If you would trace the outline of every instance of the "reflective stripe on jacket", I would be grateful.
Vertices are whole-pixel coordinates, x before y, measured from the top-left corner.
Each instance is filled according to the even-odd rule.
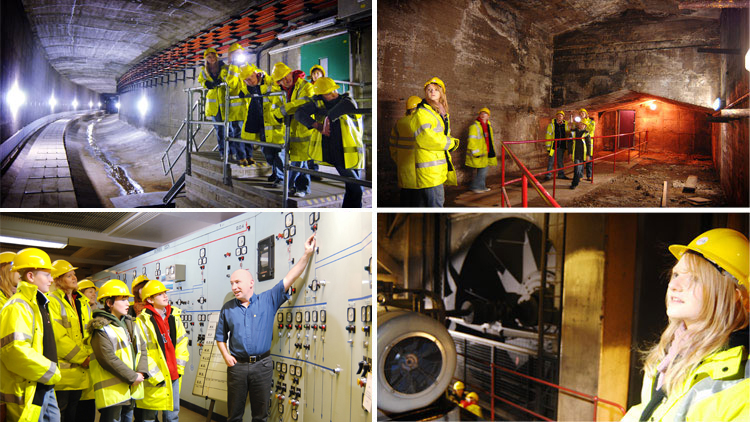
[[[648,421],[750,421],[750,367],[747,363],[748,352],[747,346],[739,346],[717,352],[705,358],[702,362],[686,379],[683,385],[675,390],[657,406]],[[649,375],[644,378],[641,394],[642,403],[630,408],[622,421],[638,421],[651,398],[653,381],[653,376]]]
[[[101,409],[128,401],[132,398],[138,399],[143,397],[142,383],[131,392],[130,384],[103,368],[92,352],[90,364],[90,370],[95,393],[96,408]],[[111,323],[99,329],[104,332],[111,343],[116,357],[132,370],[136,371],[136,364],[140,351],[134,353],[129,333],[122,327]]]
[[[55,390],[82,390],[88,388],[90,382],[89,377],[89,370],[80,366],[91,354],[91,348],[83,342],[88,336],[88,331],[84,329],[91,319],[91,311],[87,297],[81,295],[77,300],[80,304],[81,312],[80,319],[77,311],[68,301],[63,290],[59,289],[47,295],[50,300],[49,309],[51,322],[54,330],[58,356],[58,363],[63,377],[55,386]]]
[[[43,354],[43,328],[42,317],[37,300],[37,286],[20,280],[16,293],[8,300],[0,315],[0,401],[6,404],[8,421],[38,421],[42,407],[32,404],[37,384],[53,385],[60,381],[62,375],[56,363],[49,360]]]
[[[545,138],[549,140],[555,139],[555,120],[553,120],[547,127],[546,131]],[[553,156],[555,153],[557,142],[550,141],[546,141],[545,146],[549,154],[549,156]],[[568,121],[564,120],[563,122],[566,135],[570,132]],[[567,142],[566,140],[561,142]]]
[[[290,132],[290,157],[291,161],[305,161],[310,159],[309,150],[309,144],[314,130],[306,127],[294,118],[294,114],[298,108],[307,102],[312,100],[314,94],[312,84],[302,78],[298,78],[295,84],[290,101],[283,101],[280,107],[273,111],[273,115],[279,119],[283,119],[288,116],[291,117]]]
[[[596,122],[589,117],[583,120],[583,121],[586,126],[586,131],[590,134],[591,138],[588,140],[587,147],[587,153],[589,156],[593,156],[593,138],[595,134],[595,130]]]
[[[226,88],[223,86],[209,89],[206,94],[205,116],[209,117],[213,117],[221,110],[223,116],[224,111],[224,101]],[[225,81],[228,71],[228,67],[220,61],[219,81],[214,81],[209,72],[204,65],[198,75],[198,81],[203,87],[208,89],[206,81],[221,83]]]
[[[470,126],[469,130],[465,166],[476,168],[483,168],[492,165],[497,165],[497,159],[494,146],[494,138],[491,123],[488,119],[487,125],[489,136],[491,151],[488,151],[487,145],[481,123],[477,120]]]
[[[410,125],[410,121],[413,117],[413,115],[407,115],[398,120],[391,132],[389,144],[391,157],[397,165],[398,186],[403,189],[417,189],[415,152],[416,146],[414,134],[411,130]]]
[[[145,343],[148,354],[148,379],[142,384],[145,384],[144,399],[136,403],[137,408],[156,410],[173,410],[173,391],[169,368],[164,354],[157,338],[162,335],[152,321],[150,313],[144,310],[137,318],[136,335]],[[173,318],[175,331],[173,340],[175,349],[176,361],[179,375],[179,390],[181,390],[182,376],[189,359],[189,352],[187,346],[188,338],[180,317],[182,311],[178,308],[172,307],[170,316],[168,320]]]
[[[444,126],[444,119],[424,100],[418,107],[410,124],[411,131],[414,135],[416,145],[415,164],[418,188],[427,188],[437,186],[446,183],[450,185],[456,185],[456,177],[450,152],[458,148],[458,139],[450,137],[449,116],[446,115],[447,125]]]
[[[283,100],[281,96],[276,95],[272,96],[259,98],[262,102],[263,116],[263,125],[265,137],[265,142],[276,144],[284,144],[285,127],[284,123],[277,120],[273,115],[274,111],[283,104]],[[261,94],[264,95],[281,91],[278,85],[272,82],[268,76],[264,76],[264,83],[260,85]],[[246,119],[242,129],[241,138],[254,141],[262,141],[258,133],[246,132],[244,128],[249,127],[248,120],[256,117],[246,114]],[[249,94],[247,88],[243,81],[242,90],[245,94]],[[253,98],[249,97],[245,99],[248,110],[249,105]]]
[[[237,121],[244,121],[247,114],[247,107],[245,99],[239,97],[241,86],[244,85],[244,81],[239,77],[242,72],[239,66],[231,64],[229,65],[225,80],[229,90],[229,107],[228,118],[230,122]]]

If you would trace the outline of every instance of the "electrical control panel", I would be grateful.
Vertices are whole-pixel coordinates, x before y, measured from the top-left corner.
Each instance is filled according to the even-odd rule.
[[[304,272],[288,291],[292,298],[283,303],[274,317],[271,352],[274,365],[270,394],[269,421],[371,421],[371,414],[363,405],[371,374],[372,360],[372,279],[371,270],[372,217],[370,212],[267,212],[244,214],[175,241],[95,275],[93,279],[97,285],[115,277],[129,285],[140,274],[162,281],[169,290],[169,302],[182,310],[182,322],[188,336],[190,356],[182,382],[181,399],[207,409],[211,399],[217,400],[213,411],[226,416],[226,366],[213,340],[219,313],[224,303],[234,299],[229,282],[230,275],[238,269],[248,269],[254,277],[256,294],[274,287],[303,255],[306,238],[316,232],[317,246]],[[245,420],[250,420],[250,409],[248,404]]]

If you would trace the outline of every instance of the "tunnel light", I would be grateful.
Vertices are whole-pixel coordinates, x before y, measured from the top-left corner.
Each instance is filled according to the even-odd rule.
[[[98,108],[101,108],[101,104],[102,106],[101,102],[98,102],[97,105]]]
[[[118,101],[115,105],[119,112],[121,105],[122,104]]]
[[[92,109],[93,107],[93,102],[91,101],[89,101],[88,106],[89,104],[89,109]]]
[[[139,101],[138,104],[138,108],[140,113],[142,117],[147,113],[149,106],[149,105],[148,101],[145,96],[142,96]]]
[[[652,102],[649,106],[650,109],[652,110],[656,110],[657,106],[655,102]]]
[[[335,16],[327,19],[311,24],[299,27],[299,28],[291,31],[280,34],[276,37],[280,40],[287,40],[291,38],[319,30],[335,24],[336,20]]]
[[[57,103],[57,101],[53,94],[50,98],[48,102],[51,112],[55,110],[54,109]]]
[[[718,111],[721,107],[722,102],[720,98],[718,96],[714,101],[712,105],[713,109]]]
[[[76,110],[78,106],[79,103],[78,103],[77,99],[74,99],[72,103],[73,109]]]
[[[749,48],[747,54],[746,52],[745,61],[745,66],[746,70],[750,71],[750,50]]]
[[[6,96],[6,101],[11,109],[11,113],[15,116],[18,110],[26,101],[26,95],[18,86],[17,81],[15,81],[13,86]]]
[[[29,237],[21,234],[17,235],[13,231],[14,235],[0,235],[0,243],[7,243],[44,248],[51,248],[60,249],[65,248],[68,244],[68,238],[52,236],[37,235],[33,238],[27,238]]]

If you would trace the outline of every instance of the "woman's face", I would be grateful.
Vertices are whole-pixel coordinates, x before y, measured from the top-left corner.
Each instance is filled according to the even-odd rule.
[[[315,69],[312,73],[311,77],[313,82],[318,81],[316,80],[323,76],[322,72],[318,69]]]
[[[112,314],[119,318],[127,313],[129,308],[129,298],[126,296],[119,296],[114,298],[114,302],[110,308]]]
[[[94,305],[97,303],[96,300],[97,292],[95,288],[91,287],[87,288],[82,291],[83,295],[87,297],[89,301],[89,305]]]
[[[218,60],[216,53],[208,53],[206,56],[206,60],[210,65],[214,65]]]
[[[70,271],[64,274],[61,278],[59,283],[59,287],[66,291],[75,291],[77,288],[78,281],[74,271]]]
[[[483,112],[479,114],[479,119],[484,123],[486,123],[487,122],[489,118],[489,114],[485,112]]]
[[[439,101],[441,97],[441,93],[440,88],[438,85],[434,84],[429,84],[426,88],[425,90],[427,98],[435,102]]]
[[[698,319],[703,305],[703,286],[688,269],[685,256],[684,255],[673,269],[668,288],[667,307],[667,315],[672,319],[683,320],[688,327]]]

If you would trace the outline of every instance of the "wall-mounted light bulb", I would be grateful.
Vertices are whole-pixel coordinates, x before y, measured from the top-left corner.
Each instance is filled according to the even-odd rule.
[[[52,112],[54,109],[57,103],[57,101],[53,94],[50,98],[48,102],[48,103]]]
[[[142,117],[147,113],[149,106],[149,105],[148,101],[145,96],[142,96],[139,101],[138,104],[138,108],[140,113]]]
[[[74,109],[75,110],[76,110],[79,103],[78,103],[77,99],[74,99],[72,103],[72,105]]]
[[[17,81],[15,81],[11,89],[6,96],[6,100],[11,110],[11,114],[15,117],[19,108],[26,102],[26,95],[18,86]]]
[[[721,107],[721,100],[718,96],[714,101],[712,105],[713,109],[718,111]]]
[[[656,110],[657,107],[655,102],[651,102],[649,106],[650,109],[652,110]]]
[[[122,104],[118,101],[115,105],[119,112],[121,105]]]

